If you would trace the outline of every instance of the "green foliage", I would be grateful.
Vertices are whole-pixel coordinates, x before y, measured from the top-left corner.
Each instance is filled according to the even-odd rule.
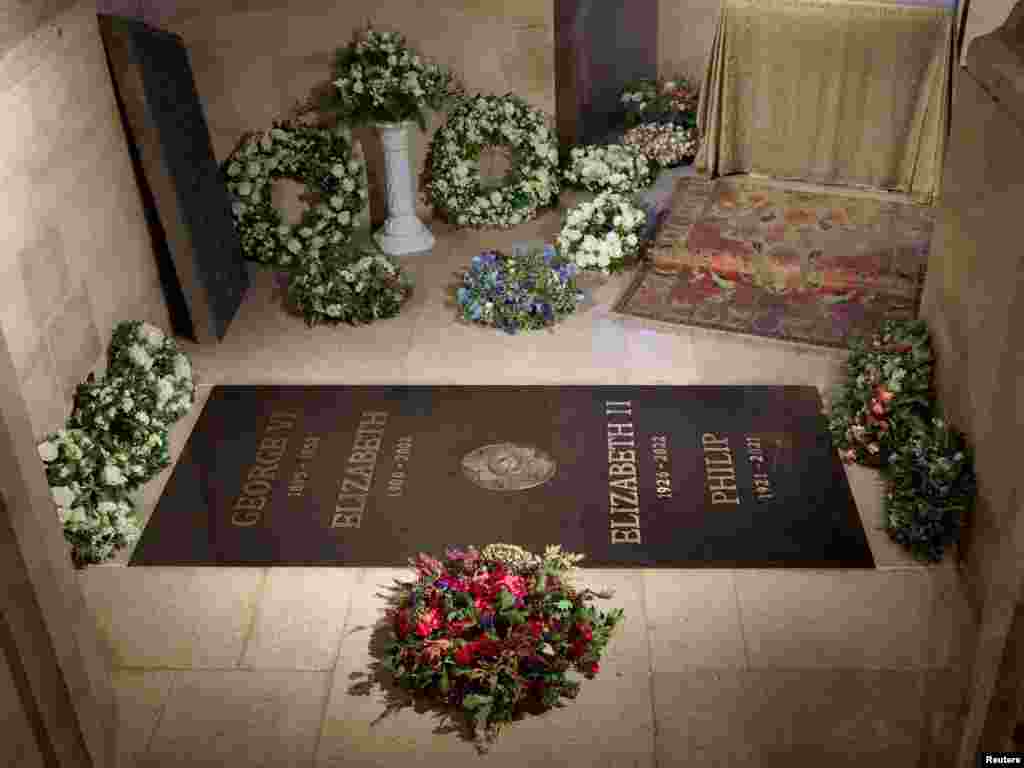
[[[932,353],[927,327],[922,320],[909,322],[886,321],[880,334],[871,339],[853,339],[850,343],[850,354],[846,363],[846,377],[834,394],[829,419],[829,426],[834,444],[845,460],[883,467],[894,448],[905,443],[909,436],[930,418],[934,406]]]
[[[885,524],[889,536],[909,549],[920,560],[939,561],[946,546],[954,542],[973,507],[976,487],[970,451],[963,436],[940,419],[932,385],[933,357],[927,326],[922,320],[908,321],[886,321],[880,333],[870,340],[854,339],[846,366],[846,378],[835,393],[829,416],[829,428],[835,445],[844,461],[861,463],[880,468],[886,483]]]
[[[107,375],[98,381],[92,373],[77,389],[67,428],[48,435],[38,447],[65,536],[72,547],[71,556],[76,567],[104,561],[139,536],[130,494],[170,463],[168,435],[169,426],[187,412],[195,399],[191,364],[166,334],[155,326],[138,321],[126,321],[115,327],[108,351]]]
[[[625,125],[630,128],[643,123],[653,123],[672,124],[684,129],[696,130],[699,89],[682,76],[672,78],[640,79],[628,85],[623,90],[620,96],[620,104],[624,112]]]
[[[348,245],[339,247],[318,258],[306,257],[290,277],[288,291],[289,302],[304,318],[307,325],[348,323],[363,324],[397,315],[412,290],[411,280],[402,268],[384,254]]]
[[[914,431],[906,443],[897,448],[891,456],[886,471],[889,483],[885,506],[887,528],[892,538],[910,549],[917,558],[936,562],[940,560],[945,547],[956,541],[963,522],[973,508],[976,486],[970,453],[963,436],[936,417],[928,424]]]

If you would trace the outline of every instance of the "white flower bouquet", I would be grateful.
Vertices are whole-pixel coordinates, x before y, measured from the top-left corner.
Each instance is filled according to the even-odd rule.
[[[188,412],[194,401],[194,387],[191,364],[187,356],[179,351],[174,341],[158,328],[150,324],[138,321],[126,321],[119,324],[114,330],[108,353],[107,375],[135,378],[145,383],[136,386],[147,390],[145,397],[151,398],[155,408],[149,415],[167,425],[175,422]]]
[[[116,326],[108,352],[107,374],[99,381],[92,374],[77,388],[74,407],[66,428],[48,436],[37,446],[67,539],[72,545],[72,559],[78,567],[107,559],[114,551],[133,542],[139,533],[129,495],[170,463],[168,425],[186,413],[193,403],[194,391],[191,363],[161,329],[141,321],[126,321]]]
[[[382,253],[345,248],[337,250],[320,259],[307,259],[291,277],[288,290],[288,298],[293,308],[302,314],[309,327],[323,323],[335,325],[343,322],[358,324],[397,315],[411,291],[411,281],[401,267]]]
[[[141,379],[114,375],[97,381],[91,373],[86,381],[78,385],[68,426],[89,435],[104,449],[104,454],[109,465],[117,468],[124,480],[125,489],[130,492],[149,480],[170,463],[167,429],[168,425],[163,412],[156,407],[157,392],[148,385],[139,386]]]
[[[48,436],[38,447],[39,456],[44,461],[53,499],[67,539],[72,546],[72,557],[77,567],[105,561],[118,549],[129,545],[138,538],[139,532],[127,486],[129,482],[118,461],[109,454],[99,442],[82,429],[63,429]]]
[[[653,182],[653,169],[644,153],[632,146],[621,145],[591,146],[571,149],[568,164],[563,173],[563,177],[569,184],[595,192],[608,191],[629,194],[650,186]]]
[[[613,192],[603,192],[591,202],[584,202],[570,209],[558,238],[559,252],[582,269],[598,270],[605,274],[616,272],[622,268],[625,260],[638,255],[641,242],[640,236],[646,221],[646,214],[632,203],[627,197]]]
[[[459,89],[453,75],[436,64],[426,62],[408,46],[404,37],[398,33],[375,30],[371,27],[357,34],[349,46],[337,52],[333,80],[336,91],[320,104],[320,109],[337,113],[347,123],[396,123],[414,120],[426,131],[425,109],[439,110]]]

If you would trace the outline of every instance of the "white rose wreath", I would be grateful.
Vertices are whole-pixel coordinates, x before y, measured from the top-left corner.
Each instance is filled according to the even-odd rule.
[[[427,197],[438,213],[451,223],[459,226],[479,228],[507,228],[535,218],[539,208],[551,204],[559,192],[557,144],[544,113],[514,96],[479,96],[461,99],[450,112],[446,124],[436,132],[429,148],[423,185]],[[493,146],[505,146],[511,150],[511,167],[503,187],[491,190],[482,188],[479,164],[481,150]]]
[[[250,135],[232,154],[223,165],[236,229],[239,233],[243,252],[247,258],[262,263],[291,269],[303,256],[319,257],[326,248],[349,241],[368,194],[362,180],[362,163],[353,157],[349,140],[342,134],[327,129],[284,122],[263,133]],[[284,224],[280,213],[272,204],[269,186],[276,178],[289,178],[304,184],[316,197],[315,204],[305,210],[297,228]]]

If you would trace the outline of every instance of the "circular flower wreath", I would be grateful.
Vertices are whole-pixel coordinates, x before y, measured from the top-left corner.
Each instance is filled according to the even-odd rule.
[[[252,135],[235,150],[223,166],[232,202],[232,212],[245,257],[257,262],[289,268],[302,256],[318,257],[325,249],[349,241],[367,196],[361,173],[362,163],[352,156],[350,141],[341,133],[318,127],[281,122],[265,133]],[[269,185],[277,178],[290,178],[302,183],[318,197],[317,203],[304,211],[300,225],[296,228],[285,224],[271,200]]]
[[[568,164],[564,172],[564,179],[574,186],[580,187],[593,192],[609,191],[623,193],[632,193],[650,186],[653,182],[653,170],[645,154],[636,147],[618,144],[605,146],[591,145],[571,150]]]
[[[444,127],[436,133],[430,145],[424,184],[426,195],[439,214],[455,225],[479,228],[508,228],[534,218],[539,208],[551,204],[559,191],[556,143],[544,113],[512,95],[500,97],[479,95],[459,101],[452,110]],[[482,188],[478,161],[482,150],[491,146],[505,146],[511,149],[512,166],[503,187],[489,191]]]

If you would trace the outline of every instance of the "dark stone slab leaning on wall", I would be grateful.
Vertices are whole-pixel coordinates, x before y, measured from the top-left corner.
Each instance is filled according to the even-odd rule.
[[[222,339],[242,300],[249,283],[248,272],[232,219],[227,191],[221,179],[182,38],[131,19],[100,15],[100,27],[142,194],[154,240],[157,261],[175,332],[201,343]]]
[[[595,143],[613,130],[620,112],[619,95],[626,85],[639,78],[655,78],[657,74],[657,32],[658,0],[631,0],[627,3],[604,0],[555,0],[556,73],[556,103],[558,136],[563,151],[576,144]]]

